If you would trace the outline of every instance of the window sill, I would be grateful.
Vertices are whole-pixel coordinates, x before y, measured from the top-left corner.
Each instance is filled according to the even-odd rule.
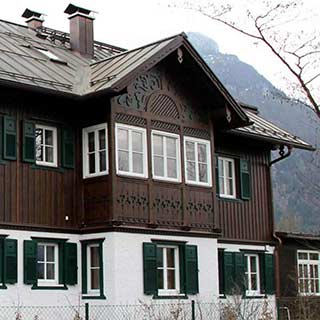
[[[83,179],[87,179],[96,178],[107,176],[109,173],[110,172],[102,172],[104,173],[100,173],[88,175],[84,175],[83,178]]]
[[[148,176],[144,175],[140,175],[132,174],[124,172],[116,172],[117,176],[125,178],[131,178],[138,179],[147,180],[148,178]]]
[[[217,195],[219,201],[223,201],[230,202],[240,203],[244,201],[243,200],[238,198],[232,198],[226,197],[219,195]]]
[[[35,284],[30,288],[33,290],[68,290],[68,287],[65,285],[56,285],[48,286]]]
[[[153,295],[152,299],[158,300],[171,299],[177,299],[175,300],[184,299],[188,299],[188,296],[186,294],[182,294],[180,295]]]
[[[263,294],[257,294],[253,295],[245,295],[244,298],[247,299],[263,299],[267,298],[267,295]]]
[[[206,184],[194,182],[187,181],[184,183],[188,186],[195,187],[212,188],[212,184]]]
[[[106,296],[102,294],[103,295],[82,295],[82,299],[85,300],[94,300],[92,299],[101,300],[105,300],[106,298]]]

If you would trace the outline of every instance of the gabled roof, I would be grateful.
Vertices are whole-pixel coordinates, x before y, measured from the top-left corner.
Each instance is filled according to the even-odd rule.
[[[230,134],[231,133],[244,136],[258,140],[262,140],[270,143],[276,145],[285,145],[307,150],[315,150],[312,146],[298,137],[281,128],[266,120],[259,116],[256,109],[252,108],[242,105],[246,114],[252,124],[244,127],[229,130]]]

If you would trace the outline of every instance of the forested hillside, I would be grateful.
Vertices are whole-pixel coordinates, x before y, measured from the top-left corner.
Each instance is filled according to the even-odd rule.
[[[197,33],[188,33],[189,39],[218,77],[237,100],[257,106],[263,116],[316,146],[318,142],[320,122],[313,112],[302,105],[294,104],[279,98],[279,91],[251,66],[240,61],[237,56],[220,53],[218,46],[212,39]],[[290,231],[320,233],[320,216],[319,212],[320,202],[320,153],[295,150],[290,157],[273,166],[273,183],[276,221],[278,229]]]

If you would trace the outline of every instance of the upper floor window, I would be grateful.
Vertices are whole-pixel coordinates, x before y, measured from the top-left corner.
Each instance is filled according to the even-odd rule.
[[[211,186],[211,162],[210,145],[210,141],[194,138],[188,137],[184,137],[185,165],[185,178],[187,183],[192,184],[207,186]]]
[[[245,261],[246,269],[245,267],[246,288],[246,295],[250,296],[251,295],[255,295],[260,294],[260,285],[259,264],[259,258],[258,254],[246,254],[245,257]]]
[[[222,157],[218,157],[218,164],[219,186],[219,193],[221,197],[232,198],[236,198],[236,192],[235,183],[236,179],[235,174],[235,163],[234,159]]]
[[[84,177],[90,177],[107,174],[108,172],[108,162],[107,125],[106,123],[93,126],[83,129],[83,173]]]
[[[153,177],[157,179],[164,180],[180,182],[180,142],[179,135],[156,131],[152,131],[152,169]]]
[[[146,178],[148,176],[147,159],[147,150],[146,133],[146,129],[138,127],[121,124],[116,124],[116,168],[117,174]]]
[[[37,265],[38,283],[44,283],[47,285],[54,285],[58,284],[58,244],[43,243],[39,243],[37,249]]]
[[[35,133],[36,137],[35,141],[36,155],[36,164],[41,165],[57,167],[58,163],[57,162],[57,129],[54,127],[46,126],[37,124],[35,128]]]
[[[319,275],[319,267],[320,263],[319,258],[319,252],[315,251],[298,251],[298,284],[300,293],[313,294],[320,294],[319,285],[320,280]]]

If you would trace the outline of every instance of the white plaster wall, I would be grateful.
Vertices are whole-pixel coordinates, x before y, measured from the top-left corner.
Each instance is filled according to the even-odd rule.
[[[144,295],[143,290],[143,255],[142,246],[143,242],[151,242],[151,239],[182,241],[186,241],[188,244],[197,245],[198,249],[199,277],[199,294],[190,296],[189,299],[194,299],[200,301],[213,301],[218,295],[218,273],[217,240],[208,238],[185,237],[112,232],[108,233],[99,233],[83,235],[79,235],[60,233],[34,232],[0,229],[0,234],[6,234],[10,238],[18,240],[18,283],[13,285],[7,284],[8,289],[0,290],[0,305],[3,306],[39,306],[78,305],[88,301],[91,304],[136,304],[140,301],[151,301],[151,296]],[[31,240],[30,236],[48,238],[62,238],[78,244],[78,285],[72,286],[68,286],[68,290],[31,290],[31,285],[25,285],[23,282],[23,240]],[[81,300],[81,249],[80,240],[98,239],[105,238],[103,243],[104,293],[107,300]],[[171,300],[165,300],[165,302],[174,302]]]

